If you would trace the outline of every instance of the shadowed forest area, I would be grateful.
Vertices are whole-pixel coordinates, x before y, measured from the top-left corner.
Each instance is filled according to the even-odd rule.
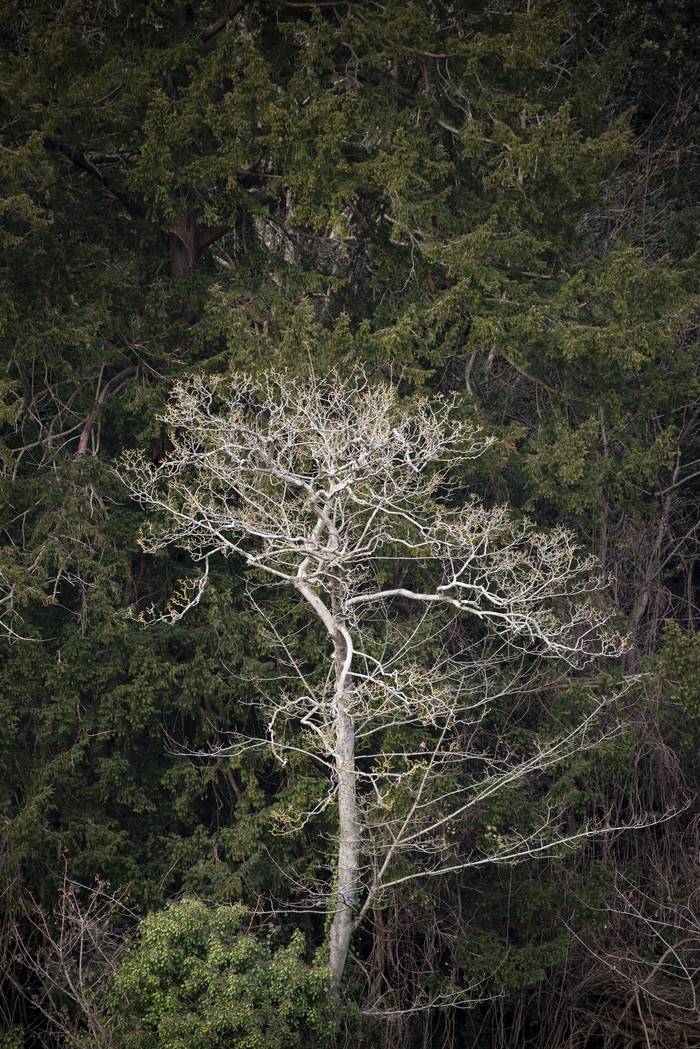
[[[7,0],[1,5],[0,132],[0,1049],[697,1049],[700,1045],[700,657],[697,553],[700,542],[700,64],[694,0],[201,0]]]

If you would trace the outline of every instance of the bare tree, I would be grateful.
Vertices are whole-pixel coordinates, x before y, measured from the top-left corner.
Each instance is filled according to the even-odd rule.
[[[125,930],[134,925],[135,916],[124,903],[125,893],[111,894],[108,883],[98,878],[92,888],[69,882],[66,873],[55,908],[50,913],[31,897],[19,895],[18,906],[8,921],[9,948],[6,952],[4,976],[17,995],[29,1002],[48,1024],[48,1032],[53,1044],[81,1049],[111,1049],[116,1018],[109,996],[112,980],[126,942]]]
[[[353,929],[395,884],[501,860],[514,861],[582,836],[587,830],[563,831],[550,811],[536,830],[494,834],[489,848],[460,852],[452,830],[496,795],[589,743],[599,700],[575,729],[516,752],[504,739],[497,752],[481,746],[480,726],[489,705],[505,695],[533,688],[533,675],[553,677],[555,666],[575,667],[598,656],[617,656],[623,646],[595,592],[602,588],[589,559],[578,557],[572,534],[562,528],[541,532],[528,521],[515,522],[505,507],[488,508],[454,484],[455,468],[481,454],[492,442],[474,426],[451,420],[451,404],[421,400],[403,406],[392,385],[371,385],[363,375],[306,381],[272,373],[263,378],[194,378],[176,386],[164,418],[171,430],[172,451],[156,466],[136,454],[127,460],[123,478],[131,493],[153,514],[140,539],[147,552],[177,543],[203,564],[203,574],[174,598],[166,615],[176,620],[201,599],[213,553],[240,555],[259,578],[294,588],[326,631],[329,647],[317,655],[323,674],[301,662],[290,631],[258,590],[252,598],[290,669],[286,687],[262,698],[267,730],[257,739],[231,734],[229,752],[269,745],[282,763],[301,750],[328,772],[328,792],[312,812],[289,815],[298,822],[335,803],[339,827],[330,937],[330,965],[340,981]],[[418,858],[417,870],[398,865],[409,853]]]

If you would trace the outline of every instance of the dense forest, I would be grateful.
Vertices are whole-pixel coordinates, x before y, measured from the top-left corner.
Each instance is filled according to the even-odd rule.
[[[694,0],[6,0],[1,6],[0,517],[0,1048],[336,1049],[644,1049],[700,1046],[700,659],[697,555],[700,543],[700,64]]]

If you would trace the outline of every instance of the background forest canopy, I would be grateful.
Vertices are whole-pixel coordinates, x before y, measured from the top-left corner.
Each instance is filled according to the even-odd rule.
[[[185,4],[144,0],[5,0],[1,22],[0,547],[0,1047],[340,1045],[601,1049],[698,1045],[700,643],[696,637],[700,403],[698,399],[699,65],[691,0],[520,2],[229,0]],[[391,890],[372,895],[363,872],[354,887],[358,908],[337,891],[338,806],[327,801],[334,774],[312,752],[289,659],[316,696],[327,684],[328,633],[294,587],[267,584],[242,548],[208,562],[207,586],[184,618],[143,627],[126,613],[163,612],[184,582],[199,578],[201,544],[138,543],[140,529],[166,527],[127,490],[114,465],[126,458],[161,478],[187,439],[177,390],[235,388],[245,374],[255,386],[272,374],[300,391],[365,375],[370,393],[393,388],[394,427],[449,409],[449,425],[477,435],[479,454],[455,457],[425,491],[449,515],[477,507],[487,522],[508,507],[503,530],[575,542],[607,587],[589,595],[589,609],[631,639],[621,659],[598,653],[579,669],[503,640],[482,618],[459,611],[437,639],[417,621],[405,591],[443,582],[430,558],[403,560],[377,547],[376,583],[393,594],[386,636],[369,616],[367,656],[416,640],[415,681],[465,652],[487,655],[479,717],[463,724],[415,848],[392,851]],[[373,737],[370,784],[398,775],[384,834],[411,809],[422,750],[436,754],[440,723],[387,717]],[[355,921],[341,991],[329,990],[327,941],[340,909]],[[230,746],[267,734],[262,692],[284,715],[285,764],[268,749]],[[363,871],[380,868],[390,838],[364,836]],[[594,729],[546,761],[537,759],[574,735],[602,699]],[[514,863],[513,838],[543,845],[537,859]],[[446,799],[479,797],[452,820]],[[360,788],[360,822],[380,828]],[[580,834],[598,827],[637,827],[624,833]],[[551,595],[557,617],[567,615],[561,593]]]

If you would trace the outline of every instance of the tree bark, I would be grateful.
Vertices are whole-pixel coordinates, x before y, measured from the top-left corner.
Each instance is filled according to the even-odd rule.
[[[357,803],[354,743],[354,728],[350,707],[348,644],[342,634],[335,641],[335,664],[336,670],[335,725],[336,733],[335,762],[338,787],[339,843],[335,909],[330,931],[330,964],[336,983],[340,983],[346,962],[352,931],[354,906],[359,876],[360,834]]]
[[[195,265],[197,254],[197,231],[195,219],[192,213],[189,211],[176,217],[175,224],[175,230],[169,235],[168,243],[171,259],[171,269],[174,276],[183,276],[189,274]]]

